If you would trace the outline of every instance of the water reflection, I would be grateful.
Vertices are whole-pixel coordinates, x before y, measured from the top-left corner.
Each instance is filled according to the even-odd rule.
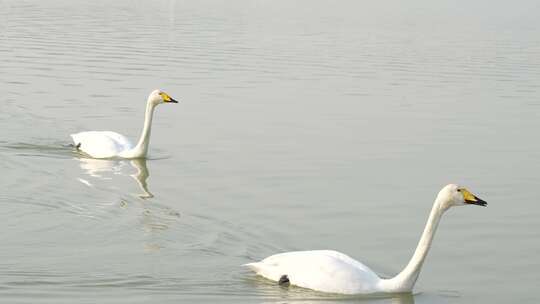
[[[392,297],[390,302],[392,303],[399,304],[415,304],[414,295],[409,293],[407,294],[399,294],[394,296],[396,297]]]
[[[266,279],[258,276],[245,278],[245,283],[250,285],[249,289],[254,289],[264,297],[271,299],[277,297],[279,298],[279,303],[285,301],[288,303],[329,303],[373,303],[406,304],[415,304],[415,295],[411,293],[387,294],[363,295],[345,295],[324,293],[304,288],[293,286],[284,287]],[[269,303],[274,301],[270,299]]]
[[[122,184],[122,177],[129,176],[134,179],[140,191],[136,196],[142,199],[147,199],[155,197],[149,190],[147,181],[150,174],[145,159],[121,160],[123,159],[96,159],[79,157],[79,164],[86,176],[77,178],[79,181],[90,187],[113,189],[113,192],[120,188],[121,192],[120,205],[124,208],[126,212],[135,215],[133,219],[138,221],[146,239],[145,249],[148,251],[158,251],[166,245],[155,236],[166,230],[180,218],[180,212],[173,209],[156,201],[152,204],[146,204],[140,201],[127,199],[123,196],[124,192]],[[96,186],[101,182],[103,187]]]
[[[142,192],[137,196],[143,199],[152,198],[154,195],[149,191],[147,181],[149,175],[149,171],[146,163],[146,159],[120,160],[109,160],[86,158],[79,158],[81,169],[89,176],[101,180],[112,180],[112,176],[116,175],[131,176],[136,182]],[[94,186],[91,182],[83,178],[79,178],[79,181],[89,186]],[[129,165],[137,171],[130,175],[125,168]]]
[[[138,183],[139,187],[143,193],[138,195],[139,197],[144,199],[151,198],[154,196],[148,189],[147,180],[149,176],[149,172],[146,163],[146,159],[136,159],[129,161],[132,167],[136,168],[137,172],[134,174],[129,175],[134,178],[137,183]]]
[[[306,295],[290,297],[282,295],[282,299],[287,299],[287,303],[344,303],[370,303],[377,302],[375,303],[402,304],[414,304],[415,302],[414,295],[409,293],[405,293],[403,294],[399,294],[375,296],[350,296],[330,295],[319,297],[321,298],[316,297],[309,300],[311,297],[308,296],[306,300]]]

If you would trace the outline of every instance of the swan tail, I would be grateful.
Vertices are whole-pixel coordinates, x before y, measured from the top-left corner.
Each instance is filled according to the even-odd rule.
[[[78,143],[74,144],[71,144],[65,145],[65,147],[69,147],[74,148],[78,151],[80,150],[81,144],[82,143]]]
[[[254,271],[255,272],[260,272],[258,271],[262,268],[260,268],[260,263],[258,262],[254,262],[252,263],[248,263],[241,265],[244,267],[246,267]]]
[[[71,139],[72,137],[73,142],[74,143],[69,146],[71,146],[77,150],[80,150],[81,145],[81,141],[77,140],[79,133],[75,133],[77,134],[70,134]]]
[[[247,267],[258,275],[269,278],[273,277],[274,276],[270,275],[268,267],[264,263],[260,262],[255,262],[251,263],[248,263],[241,266]],[[278,279],[274,279],[272,280],[276,280]]]

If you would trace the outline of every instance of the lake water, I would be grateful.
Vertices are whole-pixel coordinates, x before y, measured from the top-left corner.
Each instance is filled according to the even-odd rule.
[[[188,302],[269,303],[539,303],[540,263],[540,173],[540,11],[537,1],[383,1],[22,1],[0,0],[0,299],[7,303],[176,303]],[[439,188],[450,182],[459,182],[490,203],[488,208],[464,207],[446,213],[413,294],[376,298],[329,295],[293,287],[281,288],[239,266],[285,250],[337,249],[389,276],[399,272],[411,256]],[[114,130],[136,140],[141,130],[146,97],[154,88],[161,88],[182,103],[157,107],[148,161],[94,160],[78,156],[68,146],[71,133],[87,130]]]

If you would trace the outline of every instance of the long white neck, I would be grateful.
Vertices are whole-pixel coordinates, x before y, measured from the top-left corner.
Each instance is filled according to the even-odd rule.
[[[148,99],[146,108],[144,124],[141,135],[138,142],[134,148],[128,151],[126,156],[132,158],[145,158],[147,154],[150,140],[152,122],[155,105]]]
[[[416,249],[411,259],[405,268],[397,275],[393,279],[381,280],[381,288],[388,292],[411,292],[418,277],[425,259],[431,246],[432,241],[441,218],[445,210],[444,205],[438,197],[435,201],[426,225]]]

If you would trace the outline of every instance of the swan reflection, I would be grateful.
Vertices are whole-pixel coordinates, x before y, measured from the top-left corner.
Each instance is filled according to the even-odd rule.
[[[276,298],[280,299],[276,303],[286,302],[292,304],[296,303],[300,304],[331,303],[359,303],[398,304],[414,304],[417,293],[373,294],[375,295],[349,295],[327,294],[294,286],[287,286],[287,287],[270,284],[264,278],[258,277],[247,279],[247,283],[256,289],[259,294],[270,299],[267,303],[275,303],[272,299]]]
[[[414,295],[410,293],[406,293],[404,294],[397,294],[393,297],[391,299],[391,303],[400,304],[415,304]]]
[[[105,160],[101,159],[83,158],[78,158],[82,170],[89,176],[101,180],[112,180],[114,175],[131,176],[136,182],[142,192],[138,196],[143,199],[152,198],[153,194],[149,191],[147,181],[149,174],[145,159],[119,160],[113,160],[109,159]],[[89,186],[94,186],[91,182],[79,177],[79,181]],[[136,171],[131,174],[129,172],[133,167]]]

